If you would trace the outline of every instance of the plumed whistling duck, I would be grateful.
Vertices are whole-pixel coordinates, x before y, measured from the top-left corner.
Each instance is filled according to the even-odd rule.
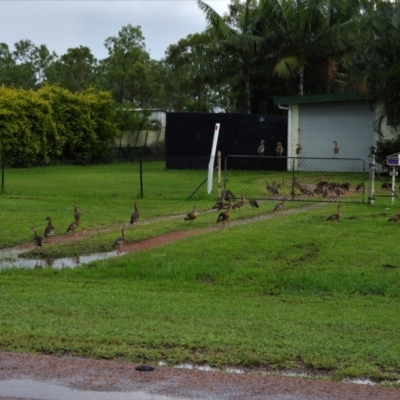
[[[75,230],[79,227],[80,223],[80,219],[82,215],[79,211],[78,211],[75,216],[75,221],[71,223],[68,227],[66,231],[67,233],[70,232],[74,234],[75,237],[76,235],[76,234]]]
[[[217,223],[222,222],[224,227],[225,225],[225,224],[229,219],[230,215],[230,211],[233,206],[232,197],[230,200],[230,203],[226,211],[220,213],[217,219]]]
[[[283,200],[280,203],[276,204],[276,205],[273,211],[276,212],[281,212],[283,211],[285,199],[281,199]]]
[[[130,224],[135,224],[138,220],[140,216],[140,214],[138,210],[137,204],[135,201],[134,206],[134,211],[131,215],[130,220]]]
[[[278,157],[282,157],[284,149],[281,143],[282,142],[277,142],[276,152],[277,152]]]
[[[186,221],[190,221],[192,223],[196,218],[198,214],[197,211],[197,207],[195,206],[194,205],[192,211],[187,214],[184,219]]]
[[[398,223],[397,222],[400,218],[400,213],[398,213],[394,215],[387,221],[389,222],[393,221],[394,223]]]
[[[265,141],[263,140],[261,140],[260,144],[257,149],[258,156],[263,156],[264,150],[265,152],[265,147],[264,145]]]
[[[42,236],[38,235],[37,231],[36,231],[35,227],[31,227],[30,230],[32,230],[34,234],[34,242],[36,251],[38,251],[39,247],[41,250],[42,246],[43,240]]]
[[[234,212],[236,208],[238,208],[240,212],[241,207],[246,203],[246,201],[244,193],[242,193],[242,196],[240,200],[233,205],[232,209]]]
[[[256,199],[251,199],[250,198],[249,203],[252,207],[253,209],[255,208],[259,208],[259,207],[258,203]]]
[[[49,216],[44,219],[48,221],[48,223],[44,230],[44,238],[48,238],[49,236],[53,236],[55,233],[55,229],[53,225],[52,226],[52,221],[50,216]]]
[[[219,201],[211,208],[213,209],[217,209],[215,210],[219,211],[223,208],[225,207],[225,200],[223,196],[222,195],[219,199]]]
[[[337,213],[333,214],[327,218],[327,221],[334,221],[338,222],[339,218],[340,220],[341,215],[340,208],[341,208],[341,204],[340,203],[337,207]]]
[[[333,141],[333,142],[335,145],[333,150],[334,152],[334,157],[336,158],[338,157],[340,152],[340,148],[338,147],[338,143],[337,141]]]
[[[78,209],[76,204],[73,204],[72,207],[74,207],[74,219],[80,218],[82,216],[84,215],[78,210]]]
[[[118,238],[113,242],[112,247],[113,250],[116,250],[117,254],[119,254],[121,253],[121,249],[126,242],[126,240],[124,232],[124,228],[123,227],[121,231],[122,235],[122,236]]]

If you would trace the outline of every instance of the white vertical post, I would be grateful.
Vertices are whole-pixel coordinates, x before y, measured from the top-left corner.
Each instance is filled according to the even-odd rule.
[[[218,138],[220,126],[220,123],[216,123],[214,131],[214,135],[211,153],[208,169],[208,179],[207,190],[208,194],[210,194],[212,190],[212,182],[213,176],[214,164],[216,149]]]

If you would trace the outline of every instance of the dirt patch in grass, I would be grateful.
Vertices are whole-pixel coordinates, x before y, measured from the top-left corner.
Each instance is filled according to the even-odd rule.
[[[214,231],[222,229],[227,229],[242,225],[244,225],[258,221],[282,217],[286,215],[301,213],[328,205],[330,203],[319,203],[286,210],[281,213],[271,213],[245,219],[231,220],[225,226],[218,224],[211,227],[200,229],[195,229],[195,221],[192,229],[185,231],[176,231],[165,234],[138,242],[132,243],[128,243],[121,249],[122,253],[133,252],[144,250],[176,241],[192,235]],[[107,233],[123,227],[132,226],[128,224],[122,225],[77,231],[76,235],[70,234],[63,234],[55,236],[45,240],[43,244],[61,244],[77,242],[83,239],[91,237],[100,233]],[[145,224],[151,224],[174,219],[182,219],[185,215],[173,215],[164,217],[150,219],[146,221],[140,221],[135,225],[134,229],[140,229],[140,225]],[[25,251],[31,250],[35,247],[31,241],[27,243],[18,245],[7,249]],[[214,210],[206,211],[207,212],[214,212]]]

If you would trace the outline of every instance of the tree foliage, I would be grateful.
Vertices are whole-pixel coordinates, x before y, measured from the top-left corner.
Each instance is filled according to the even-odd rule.
[[[388,124],[395,127],[400,126],[400,3],[387,5],[371,15],[366,19],[365,30],[371,33],[370,51],[365,56],[365,69],[364,75],[366,92],[371,103],[376,104],[382,104],[381,112],[375,128],[380,132],[382,120],[386,117]]]
[[[142,109],[161,108],[168,111],[278,113],[272,97],[299,94],[313,94],[359,90],[373,103],[383,104],[382,120],[385,116],[390,125],[400,125],[400,83],[399,0],[231,0],[226,15],[218,15],[206,0],[197,0],[208,24],[205,31],[191,34],[168,47],[164,59],[157,61],[150,58],[140,26],[127,25],[122,27],[116,35],[106,38],[104,42],[109,56],[97,61],[88,47],[69,48],[66,53],[60,56],[48,50],[45,44],[37,46],[27,38],[16,43],[12,49],[7,43],[0,43],[0,84],[10,88],[38,91],[47,84],[59,86],[59,95],[64,96],[71,117],[80,111],[87,115],[94,105],[88,106],[89,93],[106,91],[122,110],[127,105]],[[69,148],[65,145],[61,150],[72,156],[76,150],[75,138],[71,132]],[[87,118],[81,132],[92,132],[92,118]],[[2,110],[2,122],[9,124],[12,115]],[[58,130],[63,130],[60,119],[56,121]],[[94,148],[89,146],[84,154],[90,154]],[[72,122],[64,120],[66,131]],[[68,94],[61,94],[61,89],[68,89]]]
[[[110,145],[114,142],[118,134],[115,118],[114,104],[109,93],[104,92],[93,89],[78,93],[73,93],[65,89],[54,86],[46,85],[37,91],[0,87],[0,150],[2,157],[12,161],[22,163],[26,160],[38,159],[46,162],[51,158],[63,158],[82,161],[107,157]]]

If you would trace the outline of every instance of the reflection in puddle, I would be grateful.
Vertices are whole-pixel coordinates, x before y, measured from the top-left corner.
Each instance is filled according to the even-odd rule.
[[[0,392],[2,397],[17,398],[25,398],[41,400],[72,400],[131,400],[171,400],[171,397],[150,394],[143,392],[116,392],[84,391],[68,388],[60,385],[52,384],[45,382],[39,382],[27,379],[14,379],[10,380],[4,380],[0,381]]]
[[[0,269],[11,268],[33,268],[52,267],[58,269],[68,267],[73,268],[93,261],[106,259],[117,256],[116,252],[98,253],[87,255],[54,259],[46,258],[39,254],[36,259],[30,259],[18,258],[22,251],[10,250],[0,250]]]

